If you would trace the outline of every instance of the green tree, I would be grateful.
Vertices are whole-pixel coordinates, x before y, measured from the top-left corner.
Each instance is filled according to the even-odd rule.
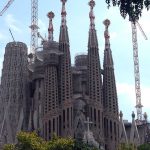
[[[89,145],[82,142],[76,141],[74,139],[70,138],[65,138],[57,137],[54,133],[54,135],[51,141],[46,141],[38,136],[35,132],[29,133],[25,132],[21,132],[17,134],[17,138],[18,142],[16,145],[10,144],[5,145],[3,150],[97,150],[96,148],[89,146]]]
[[[127,144],[124,143],[120,144],[120,145],[118,150],[137,150],[137,148],[132,144]]]
[[[58,137],[55,135],[54,135],[51,141],[48,142],[47,146],[47,150],[73,150],[74,144],[74,140],[71,138],[64,138]]]
[[[15,150],[15,145],[11,144],[7,144],[6,146],[5,144],[4,150]]]
[[[19,132],[21,133],[17,134],[17,138],[18,142],[16,145],[6,145],[4,146],[4,150],[48,150],[46,149],[47,147],[47,142],[42,139],[43,138],[38,137],[38,135],[34,132],[30,133],[24,132]]]
[[[74,149],[72,150],[99,150],[97,148],[89,146],[89,145],[81,141],[77,141],[76,139],[74,146]]]
[[[140,146],[139,145],[138,150],[150,150],[150,144],[144,144]]]
[[[128,14],[130,19],[131,18],[134,21],[139,19],[139,18],[142,14],[143,8],[145,7],[148,11],[150,7],[150,0],[105,0],[106,4],[107,2],[108,8],[112,5],[111,4],[114,6],[118,6],[120,10],[120,13],[123,18],[127,18],[126,17]]]

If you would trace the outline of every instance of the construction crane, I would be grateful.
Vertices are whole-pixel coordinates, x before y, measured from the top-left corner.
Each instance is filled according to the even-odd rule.
[[[13,2],[15,0],[9,0],[7,4],[5,6],[0,13],[0,15],[1,17],[4,13],[9,7]]]
[[[132,32],[132,36],[133,50],[133,54],[134,66],[134,70],[135,86],[136,100],[136,104],[135,108],[136,106],[137,116],[137,123],[141,123],[139,122],[142,121],[142,107],[143,107],[141,103],[141,95],[140,80],[139,64],[138,52],[138,48],[137,35],[137,30],[136,25],[138,26],[143,35],[146,41],[147,39],[147,38],[139,23],[136,21],[137,22],[133,22],[131,21]]]
[[[38,39],[37,35],[38,31],[38,0],[31,0],[31,27],[30,25],[31,31],[31,48],[30,46],[31,50],[32,55],[33,53],[33,57],[32,61],[34,62],[35,55],[35,51],[38,45]]]

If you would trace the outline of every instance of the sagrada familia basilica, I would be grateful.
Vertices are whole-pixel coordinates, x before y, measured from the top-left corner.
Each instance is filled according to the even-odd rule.
[[[90,23],[88,41],[87,40],[88,45],[87,54],[76,56],[74,66],[71,65],[70,48],[69,36],[66,17],[67,15],[65,5],[67,0],[61,0],[62,4],[59,41],[53,41],[53,24],[54,12],[49,12],[47,16],[49,17],[48,39],[42,39],[42,50],[36,52],[34,56],[34,62],[28,62],[27,45],[21,42],[11,42],[6,45],[3,65],[0,89],[0,133],[1,143],[16,143],[16,133],[22,130],[27,131],[31,131],[35,130],[38,134],[46,140],[50,140],[55,132],[59,136],[65,137],[70,136],[74,138],[93,143],[98,147],[107,150],[116,150],[121,142],[124,143],[132,142],[138,145],[145,142],[145,138],[144,132],[147,128],[138,128],[134,120],[135,116],[133,112],[132,117],[132,123],[123,123],[123,113],[119,114],[117,94],[113,59],[110,44],[110,39],[109,30],[110,22],[107,18],[103,23],[105,27],[104,33],[105,45],[103,60],[103,67],[101,67],[99,54],[98,39],[95,24],[95,17],[94,12],[95,0],[89,0],[90,11],[89,15]],[[145,114],[145,120],[148,118]]]

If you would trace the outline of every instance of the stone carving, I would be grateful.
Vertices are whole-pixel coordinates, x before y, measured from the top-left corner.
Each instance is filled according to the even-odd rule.
[[[74,122],[75,136],[77,139],[83,139],[83,137],[85,129],[85,123],[84,125],[85,117],[85,113],[84,115],[85,111],[85,105],[86,105],[84,101],[81,99],[77,99],[76,101],[75,99],[74,110],[75,118]]]

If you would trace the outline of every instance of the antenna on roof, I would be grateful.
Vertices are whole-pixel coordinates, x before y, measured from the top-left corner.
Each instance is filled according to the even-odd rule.
[[[14,42],[15,42],[14,36],[13,35],[11,31],[11,29],[9,29],[9,31]]]

